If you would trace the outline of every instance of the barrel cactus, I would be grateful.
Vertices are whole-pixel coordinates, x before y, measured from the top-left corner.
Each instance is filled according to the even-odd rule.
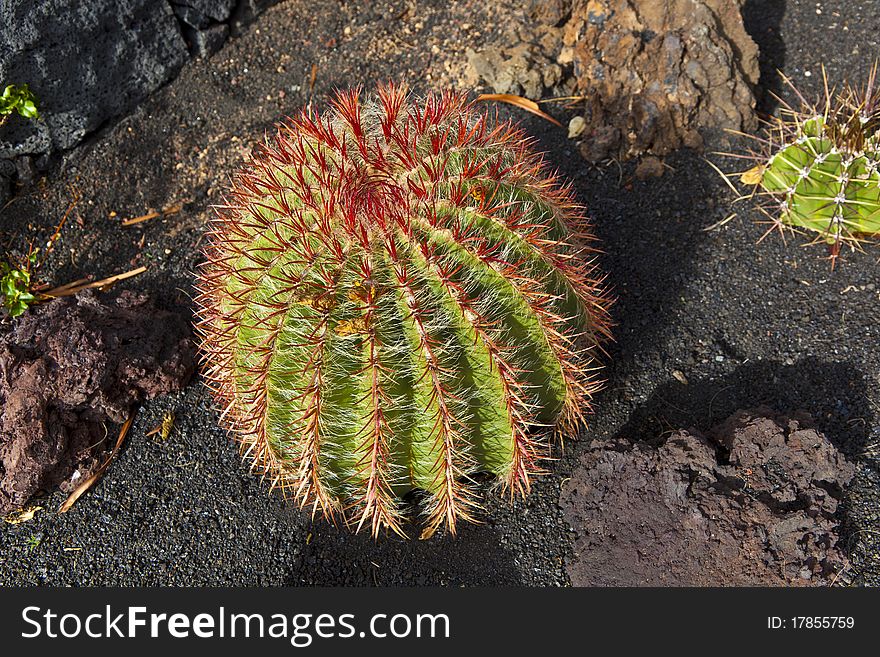
[[[205,261],[199,273],[198,322],[206,379],[223,409],[223,416],[257,471],[303,506],[353,526],[404,533],[401,496],[417,488],[424,538],[443,527],[453,534],[460,520],[474,520],[479,505],[474,476],[487,471],[511,494],[526,494],[548,451],[554,429],[578,424],[597,385],[595,347],[607,332],[606,299],[595,271],[593,237],[570,193],[549,176],[521,131],[507,122],[495,122],[463,97],[448,93],[415,98],[398,87],[386,86],[368,98],[355,91],[337,93],[326,113],[307,111],[281,125],[237,175],[212,225]]]
[[[761,187],[759,196],[769,201],[761,207],[775,226],[792,228],[815,234],[817,242],[829,243],[832,259],[836,258],[843,243],[856,246],[866,238],[876,238],[880,232],[880,92],[875,85],[877,70],[875,66],[866,86],[860,90],[848,85],[839,93],[829,90],[826,81],[824,103],[818,108],[808,103],[800,93],[794,90],[803,105],[797,109],[786,105],[772,124],[767,140],[761,140],[762,148],[752,155],[759,161],[756,166],[742,174],[743,182]]]

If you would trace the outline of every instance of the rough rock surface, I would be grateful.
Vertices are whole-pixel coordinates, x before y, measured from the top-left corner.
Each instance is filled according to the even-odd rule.
[[[574,64],[577,91],[589,96],[585,117],[589,126],[581,151],[590,161],[611,157],[628,157],[648,152],[661,156],[682,145],[699,146],[702,141],[698,130],[708,128],[754,129],[755,125],[753,89],[759,78],[758,49],[744,29],[739,0],[665,0],[647,3],[634,0],[576,0],[571,19],[565,26],[564,43]]]
[[[42,119],[32,122],[16,116],[0,128],[0,206],[12,192],[14,180],[26,184],[48,167],[51,155],[70,149],[109,120],[129,113],[149,94],[175,77],[190,56],[203,57],[217,51],[230,34],[235,34],[276,0],[65,0],[4,0],[0,5],[0,85],[27,83],[37,96]]]
[[[224,22],[228,20],[237,4],[237,0],[169,0],[176,15],[185,23],[196,29],[203,29],[208,27],[213,23]]]
[[[701,147],[703,130],[728,128],[747,131],[756,127],[754,87],[759,79],[758,50],[742,24],[741,0],[660,0],[651,3],[628,0],[554,0],[550,2],[532,2],[523,24],[480,52],[468,51],[468,70],[462,82],[471,86],[483,80],[498,93],[514,93],[538,100],[542,95],[584,95],[586,99],[579,107],[586,124],[579,137],[581,154],[594,163],[610,158],[626,159],[646,153],[660,157],[681,146]],[[640,177],[660,174],[663,169],[651,166],[639,172]]]
[[[194,372],[188,324],[181,316],[154,308],[144,296],[128,292],[100,297],[88,290],[75,297],[63,298],[35,307],[15,321],[10,330],[0,336],[0,514],[22,505],[36,492],[71,483],[71,477],[85,476],[107,446],[107,422],[120,423],[127,418],[133,405],[160,394],[182,389]]]
[[[522,24],[515,23],[497,39],[485,47],[479,49],[467,48],[465,52],[467,63],[461,82],[465,87],[473,87],[484,81],[495,93],[509,93],[537,99],[546,93],[563,96],[574,89],[575,84],[571,74],[571,66],[563,67],[557,59],[563,45],[561,24],[570,14],[570,0],[532,0],[528,3]]]
[[[852,565],[837,580],[880,586],[880,352],[880,265],[873,251],[852,252],[830,273],[828,261],[788,240],[768,239],[755,246],[764,229],[745,216],[709,232],[702,229],[730,215],[731,191],[694,151],[684,148],[670,155],[663,181],[621,183],[617,167],[586,167],[564,130],[516,108],[498,105],[500,116],[519,119],[589,211],[602,238],[602,262],[617,293],[615,342],[608,345],[607,385],[590,425],[590,438],[657,436],[669,427],[711,426],[741,407],[807,408],[837,445],[861,464],[846,493],[846,532],[842,542]],[[487,492],[485,524],[462,526],[459,536],[427,541],[371,540],[292,509],[250,474],[219,424],[202,384],[144,403],[121,454],[97,489],[62,517],[46,511],[23,525],[0,525],[0,586],[329,586],[488,586],[560,586],[570,584],[565,568],[576,539],[558,505],[561,482],[571,475],[589,437],[569,441],[526,499],[514,502]],[[240,39],[229,39],[219,55],[185,65],[182,75],[148,99],[134,116],[109,130],[72,162],[92,204],[80,203],[84,225],[69,219],[61,242],[40,271],[42,280],[63,283],[89,272],[102,275],[144,264],[152,266],[131,284],[166,305],[186,304],[194,260],[212,204],[220,203],[228,172],[241,164],[277,117],[308,103],[310,70],[319,63],[312,101],[320,107],[340,81],[358,80],[368,87],[393,77],[423,91],[455,84],[463,67],[462,43],[479,50],[511,22],[523,0],[439,2],[432,0],[350,0],[343,5],[287,0],[264,13]],[[829,80],[866,80],[871,61],[864,51],[880,21],[880,3],[822,0],[821,16],[813,3],[751,0],[745,12],[756,33],[773,33],[786,57],[769,63],[806,84],[805,92],[821,93],[820,59],[827,65]],[[49,237],[70,202],[68,169],[50,172],[43,194],[25,194],[0,213],[0,224],[19,245],[35,235]],[[111,210],[136,215],[191,197],[180,213],[127,228],[106,219]],[[174,431],[168,442],[142,438],[169,411],[176,413]],[[712,157],[723,170],[735,170],[736,159]],[[570,117],[555,103],[544,108],[562,121]],[[27,541],[33,534],[44,538],[36,550]],[[623,163],[625,181],[635,165]]]
[[[546,58],[542,50],[529,43],[518,42],[505,46],[494,46],[478,53],[469,47],[466,51],[468,69],[466,84],[473,87],[479,80],[483,80],[497,93],[507,93],[537,99],[544,95],[545,89],[562,94],[565,89],[562,68],[556,63]],[[569,80],[568,88],[573,88]]]
[[[742,585],[827,585],[844,563],[838,548],[836,512],[842,493],[854,474],[854,468],[812,424],[805,414],[783,417],[761,408],[736,413],[706,436],[694,431],[677,431],[659,448],[641,445],[624,452],[594,446],[564,488],[561,501],[568,519],[578,534],[575,547],[576,559],[568,568],[573,585],[691,585],[695,586]]]
[[[108,118],[129,111],[150,92],[173,77],[189,56],[171,8],[165,0],[94,0],[86,3],[69,0],[51,0],[35,3],[30,0],[10,0],[2,4],[0,40],[0,80],[29,84],[39,99],[43,121],[10,121],[0,133],[0,159],[22,154],[40,154],[71,148]]]

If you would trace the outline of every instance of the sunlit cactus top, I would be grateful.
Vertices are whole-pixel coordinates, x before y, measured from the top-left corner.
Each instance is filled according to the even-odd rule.
[[[864,88],[858,89],[847,84],[839,94],[825,85],[825,101],[818,107],[810,103],[790,84],[801,104],[797,109],[784,104],[780,117],[774,120],[766,140],[760,139],[761,147],[753,156],[759,163],[743,175],[743,182],[761,186],[760,196],[768,201],[761,208],[771,220],[771,228],[785,226],[808,231],[816,235],[816,240],[830,244],[832,258],[836,258],[843,242],[856,247],[862,240],[880,235],[880,90],[876,85],[877,69],[875,65]]]
[[[301,504],[377,534],[383,527],[404,534],[400,495],[420,488],[425,537],[444,527],[454,533],[458,520],[473,520],[478,503],[474,474],[488,471],[511,493],[526,493],[547,452],[553,427],[577,425],[597,384],[593,348],[607,332],[606,301],[594,272],[592,240],[580,210],[544,168],[523,134],[509,123],[495,123],[463,97],[447,93],[419,99],[389,85],[366,99],[357,92],[337,93],[326,113],[304,112],[281,127],[240,172],[213,225],[199,284],[199,324],[207,379],[223,407],[223,416],[257,469]]]

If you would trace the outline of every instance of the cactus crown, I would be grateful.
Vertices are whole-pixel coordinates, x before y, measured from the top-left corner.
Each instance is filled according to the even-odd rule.
[[[454,532],[458,519],[473,520],[477,502],[472,475],[482,470],[494,474],[506,490],[525,494],[548,448],[548,427],[577,422],[597,385],[592,349],[607,332],[606,302],[594,273],[592,239],[578,207],[552,177],[542,176],[543,164],[521,132],[509,123],[495,123],[460,96],[447,93],[416,100],[399,87],[388,86],[364,100],[358,92],[339,92],[323,116],[308,110],[279,128],[237,176],[227,201],[214,220],[199,283],[199,327],[208,383],[224,408],[223,414],[257,469],[300,503],[376,532],[385,527],[402,534],[399,496],[412,489],[424,489],[425,537],[442,527]]]
[[[830,244],[832,258],[836,258],[843,242],[856,247],[864,238],[880,235],[880,91],[875,84],[878,69],[875,64],[865,88],[860,89],[847,85],[838,93],[828,87],[826,78],[824,105],[818,108],[810,103],[786,80],[801,101],[801,107],[796,109],[784,104],[780,116],[770,126],[769,136],[758,153],[751,154],[759,163],[741,176],[744,182],[760,185],[762,197],[769,200],[761,209],[772,220],[771,229],[784,226],[816,233],[816,240]]]

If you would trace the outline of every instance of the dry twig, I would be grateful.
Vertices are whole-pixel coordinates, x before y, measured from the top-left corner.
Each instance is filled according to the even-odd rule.
[[[116,456],[128,431],[132,424],[136,414],[135,410],[122,426],[115,445],[106,460],[88,477],[74,490],[60,508],[58,512],[60,514],[67,512],[73,505],[102,475]]]
[[[41,293],[41,296],[47,298],[54,298],[73,295],[85,289],[94,288],[107,288],[119,281],[127,279],[143,273],[148,267],[142,266],[135,269],[90,283],[88,278],[79,279],[70,283],[56,287],[46,292]]]

